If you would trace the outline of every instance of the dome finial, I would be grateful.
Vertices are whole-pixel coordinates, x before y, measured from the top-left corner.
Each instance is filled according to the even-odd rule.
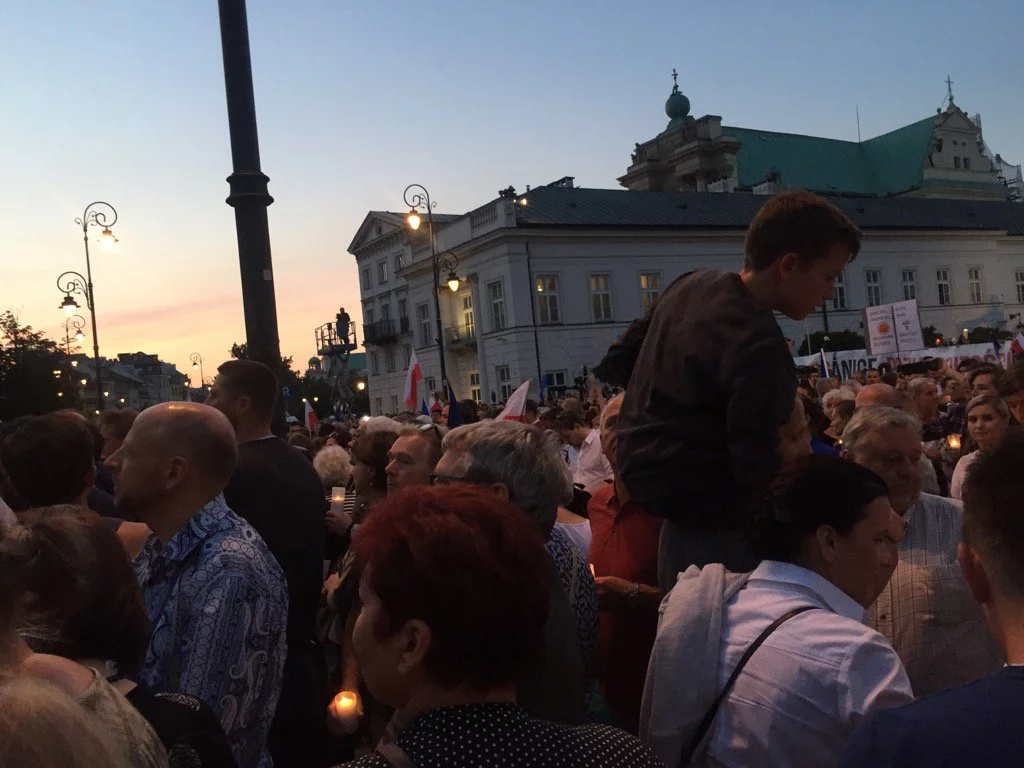
[[[687,97],[680,92],[678,85],[678,73],[674,67],[672,72],[673,84],[672,90],[665,105],[665,111],[670,120],[682,120],[688,118],[690,107],[690,103]]]
[[[678,85],[677,81],[678,77],[678,73],[674,67],[672,72],[673,84],[673,92],[678,91]]]

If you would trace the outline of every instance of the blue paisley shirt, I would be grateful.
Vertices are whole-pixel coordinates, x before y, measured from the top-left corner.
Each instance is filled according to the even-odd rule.
[[[220,494],[201,509],[164,545],[152,534],[133,563],[143,593],[153,630],[137,682],[155,691],[179,692],[202,698],[218,715],[240,768],[269,768],[272,764],[266,741],[279,696],[286,653],[287,591],[284,574],[257,532],[228,507]]]

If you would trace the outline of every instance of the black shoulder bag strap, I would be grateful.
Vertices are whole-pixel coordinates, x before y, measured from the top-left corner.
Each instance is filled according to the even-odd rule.
[[[689,765],[697,749],[712,725],[721,706],[727,698],[740,673],[753,655],[766,639],[785,622],[800,614],[818,607],[819,606],[804,606],[792,610],[775,620],[756,638],[746,650],[721,691],[704,716],[692,738],[682,754],[680,766],[684,768]]]

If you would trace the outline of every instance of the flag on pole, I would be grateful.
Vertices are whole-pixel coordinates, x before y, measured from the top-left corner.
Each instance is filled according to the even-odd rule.
[[[415,351],[413,351],[410,358],[410,363],[407,375],[404,397],[405,404],[411,409],[415,409],[419,401],[418,392],[418,382],[423,379],[423,375],[419,366]]]
[[[504,408],[501,413],[497,416],[497,420],[505,420],[524,421],[524,417],[527,397],[530,389],[531,379],[528,379],[519,386],[508,399]]]
[[[463,419],[459,405],[450,383],[447,383],[446,389],[446,393],[448,400],[448,406],[449,410],[447,424],[448,428],[453,428],[463,424]]]
[[[311,403],[307,400],[304,405],[304,422],[306,427],[312,435],[318,422],[318,418],[312,407]]]
[[[421,411],[422,415],[430,416],[430,412],[427,405],[425,398],[421,400]]]
[[[1024,355],[1024,333],[1018,333],[1011,344],[1011,349],[1014,357]]]
[[[830,373],[826,357],[822,347],[819,354],[819,360],[820,376],[823,378],[830,378]]]

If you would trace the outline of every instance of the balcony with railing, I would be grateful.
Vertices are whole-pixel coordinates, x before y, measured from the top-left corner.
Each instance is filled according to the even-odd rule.
[[[476,348],[476,340],[475,325],[467,324],[453,326],[445,326],[444,331],[445,346],[452,349],[465,348]]]
[[[398,324],[391,319],[377,321],[369,324],[365,324],[363,328],[364,340],[366,344],[379,346],[396,343],[398,335]]]

